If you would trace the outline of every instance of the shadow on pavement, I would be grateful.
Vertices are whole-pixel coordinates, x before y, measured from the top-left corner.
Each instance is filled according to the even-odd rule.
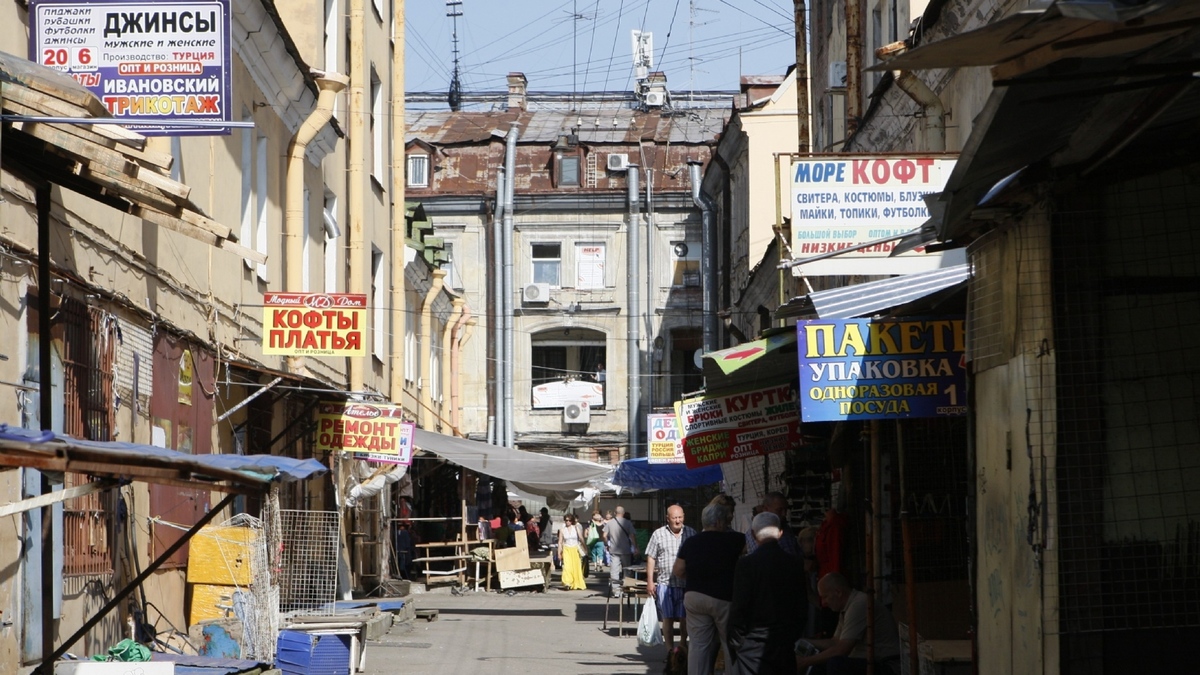
[[[567,615],[562,610],[556,609],[493,609],[471,608],[439,608],[439,613],[443,615],[466,615],[532,617],[536,616],[551,617],[562,617]]]

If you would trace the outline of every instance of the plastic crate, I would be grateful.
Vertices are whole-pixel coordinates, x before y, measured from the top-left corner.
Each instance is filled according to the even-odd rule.
[[[349,675],[350,671],[351,636],[342,634],[324,634],[290,630],[280,631],[276,655],[276,666],[284,675]]]

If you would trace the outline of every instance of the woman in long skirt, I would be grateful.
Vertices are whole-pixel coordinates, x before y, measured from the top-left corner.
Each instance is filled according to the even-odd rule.
[[[559,530],[558,545],[559,556],[562,561],[562,582],[567,590],[585,590],[586,586],[581,559],[581,550],[583,542],[583,533],[574,515],[569,513],[564,516],[565,526]]]

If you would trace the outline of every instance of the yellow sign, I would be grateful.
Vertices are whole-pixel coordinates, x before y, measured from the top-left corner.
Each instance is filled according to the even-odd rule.
[[[365,337],[367,325],[367,301],[364,294],[280,293],[264,293],[263,350],[264,355],[303,356],[366,356]]]

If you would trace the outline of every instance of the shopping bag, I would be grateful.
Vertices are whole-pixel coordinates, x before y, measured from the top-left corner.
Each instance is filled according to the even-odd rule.
[[[594,523],[589,525],[585,542],[585,545],[589,548],[600,540],[598,529]]]
[[[653,599],[649,599],[643,606],[642,612],[638,625],[638,639],[639,645],[648,647],[657,645],[662,643],[661,629],[657,612],[656,604]]]

